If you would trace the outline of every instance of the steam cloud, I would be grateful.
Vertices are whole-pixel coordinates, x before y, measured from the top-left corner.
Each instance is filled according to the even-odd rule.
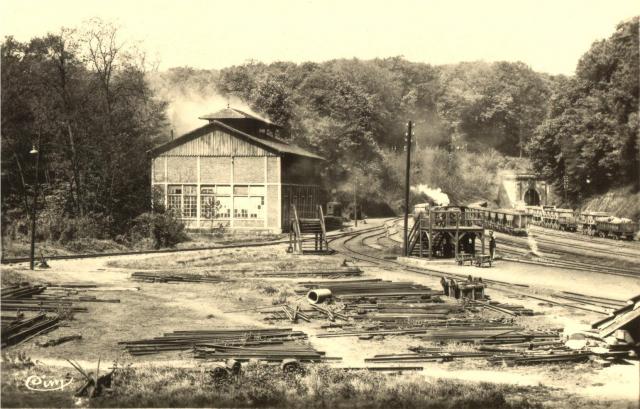
[[[439,188],[432,189],[428,185],[424,184],[420,184],[411,187],[411,190],[418,193],[422,193],[426,195],[439,205],[443,205],[445,206],[450,204],[450,200],[447,194],[445,193]]]
[[[254,112],[245,102],[234,96],[227,96],[221,95],[213,91],[213,87],[207,87],[207,89],[196,89],[197,87],[184,86],[184,84],[169,84],[159,79],[152,78],[152,86],[155,90],[161,99],[168,101],[167,116],[172,128],[177,136],[183,134],[206,124],[205,120],[197,119],[201,116],[221,110],[227,107],[235,108],[264,119],[261,115]]]

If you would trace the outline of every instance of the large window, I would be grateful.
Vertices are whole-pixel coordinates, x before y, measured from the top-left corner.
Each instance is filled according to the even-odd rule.
[[[183,185],[183,218],[197,218],[197,187],[193,185]]]
[[[230,185],[204,185],[200,187],[200,198],[198,202],[198,185],[169,185],[167,192],[167,207],[174,210],[187,219],[195,219],[199,216],[203,219],[230,219],[232,210],[234,218],[243,219],[265,219],[265,197],[266,191],[264,186],[236,185],[232,190]]]
[[[230,218],[231,206],[231,190],[229,185],[220,185],[216,186],[201,186],[200,212],[201,218],[210,219],[226,219]]]
[[[197,191],[195,185],[169,185],[167,194],[168,198],[168,208],[176,211],[181,214],[185,218],[197,218]]]
[[[234,186],[234,218],[245,219],[264,219],[264,204],[265,186],[246,186],[240,185],[238,186]]]
[[[167,207],[170,209],[176,210],[181,213],[182,207],[182,185],[168,185],[168,200]]]

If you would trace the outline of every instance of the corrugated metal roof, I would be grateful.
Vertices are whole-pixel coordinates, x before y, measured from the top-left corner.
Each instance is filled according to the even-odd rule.
[[[224,130],[235,136],[257,145],[271,152],[282,154],[287,154],[311,158],[313,159],[324,160],[321,156],[317,155],[297,146],[275,138],[262,136],[260,137],[245,133],[217,120],[213,120],[212,122],[183,135],[171,141],[161,145],[149,151],[151,155],[156,156],[187,142],[209,133],[216,129]]]

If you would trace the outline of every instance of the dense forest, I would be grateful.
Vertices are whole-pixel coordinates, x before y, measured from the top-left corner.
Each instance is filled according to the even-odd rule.
[[[325,188],[339,197],[347,195],[357,181],[369,215],[401,208],[406,122],[414,121],[412,184],[424,184],[447,193],[453,202],[495,198],[496,170],[531,163],[533,169],[563,192],[566,175],[569,205],[615,186],[634,184],[639,189],[638,64],[638,17],[620,24],[612,37],[595,42],[578,62],[575,77],[553,76],[536,72],[522,62],[468,62],[444,66],[410,62],[400,56],[370,60],[342,59],[319,63],[251,62],[219,70],[201,70],[185,67],[155,71],[142,51],[124,45],[115,26],[97,20],[77,30],[67,29],[22,43],[8,36],[2,44],[2,202],[3,234],[25,232],[36,179],[40,193],[38,203],[44,225],[42,238],[58,239],[91,229],[89,236],[113,238],[128,234],[134,218],[150,210],[149,170],[145,151],[177,134],[199,125],[198,116],[223,107],[228,102],[235,107],[249,109],[283,126],[283,137],[326,157]],[[34,146],[39,154],[29,154]]]

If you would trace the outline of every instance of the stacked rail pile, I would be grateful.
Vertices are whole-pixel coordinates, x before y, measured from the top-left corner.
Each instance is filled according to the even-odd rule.
[[[269,329],[235,329],[213,330],[177,331],[166,333],[162,336],[144,340],[120,342],[130,354],[136,356],[154,354],[170,351],[184,351],[193,350],[195,358],[218,360],[224,360],[230,358],[238,360],[245,360],[254,359],[270,361],[281,361],[285,359],[297,359],[301,361],[320,361],[325,359],[323,352],[317,351],[308,345],[296,341],[306,340],[307,336],[304,332],[294,331],[290,328],[271,328]]]
[[[559,333],[555,331],[538,331],[526,330],[520,327],[492,326],[486,326],[482,327],[435,328],[424,334],[417,335],[414,337],[424,340],[440,343],[456,342],[461,343],[470,343],[487,345],[514,344],[528,342],[535,342],[555,341],[559,339]]]
[[[135,272],[131,275],[131,279],[136,281],[149,282],[169,283],[170,282],[199,282],[218,283],[228,281],[232,281],[225,278],[217,276],[182,273],[149,272],[144,272],[140,271],[139,272]]]
[[[84,307],[73,306],[73,301],[60,296],[52,296],[48,294],[43,294],[48,286],[38,285],[19,285],[0,289],[0,297],[2,301],[1,308],[3,313],[10,311],[17,311],[18,313],[27,311],[44,312],[56,312],[62,309],[73,312],[86,312],[88,308]]]
[[[297,283],[306,289],[297,291],[300,293],[305,293],[309,290],[322,288],[330,290],[334,298],[344,302],[351,302],[361,300],[384,300],[401,299],[405,302],[412,301],[417,302],[421,300],[429,299],[435,295],[441,295],[442,292],[433,290],[428,287],[418,284],[410,282],[395,282],[379,279],[365,279],[367,280],[324,281]]]
[[[309,269],[301,270],[289,270],[267,271],[258,271],[254,272],[254,275],[260,277],[281,277],[285,278],[292,277],[322,277],[326,278],[347,277],[356,277],[362,275],[362,270],[357,267],[332,267],[330,268]]]
[[[40,313],[36,315],[28,318],[20,315],[13,317],[2,315],[1,336],[1,344],[2,348],[19,344],[39,335],[52,331],[58,328],[60,319],[57,315],[50,317],[43,313]]]
[[[56,329],[59,325],[59,316],[48,317],[43,311],[55,311],[59,308],[59,304],[54,304],[51,302],[45,302],[41,300],[34,300],[32,297],[45,292],[46,286],[36,285],[18,285],[0,289],[0,296],[1,300],[0,309],[2,318],[1,323],[1,343],[2,347],[12,346],[26,341],[36,336]],[[35,316],[26,317],[22,311],[29,311],[38,312]]]

